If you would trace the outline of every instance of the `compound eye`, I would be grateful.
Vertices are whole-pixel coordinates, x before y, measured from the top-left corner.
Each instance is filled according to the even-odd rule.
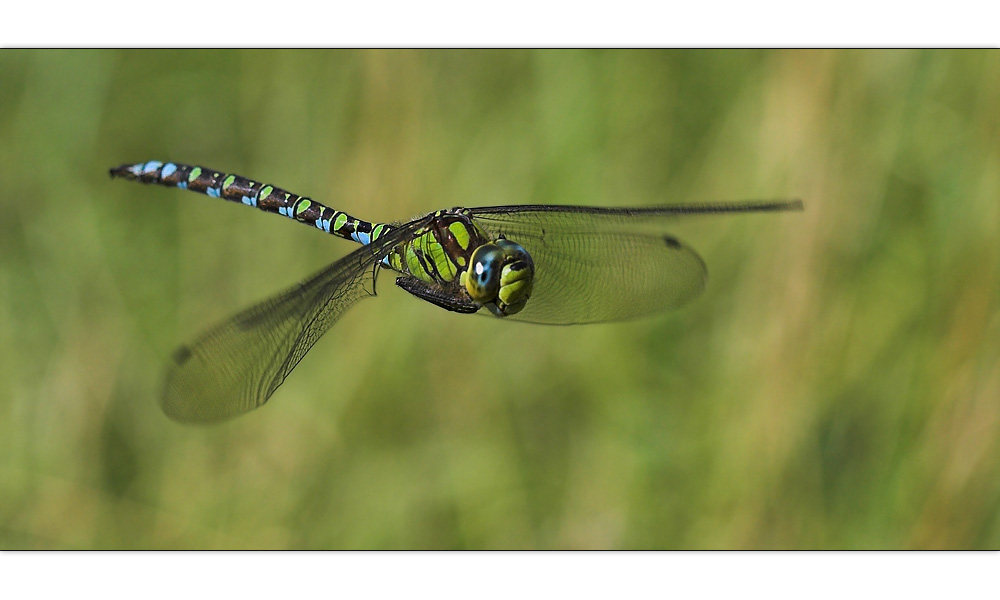
[[[496,243],[503,251],[505,255],[500,278],[500,286],[497,293],[496,305],[499,312],[498,316],[508,316],[519,313],[525,306],[532,293],[534,274],[534,265],[530,254],[520,245],[505,239],[500,239]]]
[[[500,284],[501,271],[505,255],[504,251],[495,244],[484,244],[476,249],[471,256],[470,267],[466,275],[465,282],[466,289],[473,300],[483,303],[490,302],[496,299]]]

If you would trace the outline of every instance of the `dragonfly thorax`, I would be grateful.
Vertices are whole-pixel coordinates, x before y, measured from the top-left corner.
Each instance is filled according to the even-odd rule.
[[[510,240],[490,236],[475,220],[469,210],[461,207],[436,212],[431,220],[412,232],[412,238],[393,249],[388,258],[388,265],[401,272],[411,275],[427,284],[451,290],[451,294],[464,296],[499,317],[515,314],[523,309],[531,293],[534,273],[534,264],[527,250]]]

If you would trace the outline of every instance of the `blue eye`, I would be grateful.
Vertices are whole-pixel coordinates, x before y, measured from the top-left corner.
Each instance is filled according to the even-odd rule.
[[[471,256],[471,277],[466,278],[466,288],[471,298],[479,302],[491,302],[496,298],[500,283],[500,268],[506,255],[501,248],[494,244],[484,244],[476,249]]]

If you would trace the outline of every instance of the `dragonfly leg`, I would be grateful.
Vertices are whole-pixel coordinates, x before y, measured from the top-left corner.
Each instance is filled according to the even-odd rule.
[[[400,276],[395,280],[398,286],[415,296],[450,311],[461,313],[475,313],[480,309],[481,305],[465,296],[457,289],[453,290],[431,285],[412,276]]]

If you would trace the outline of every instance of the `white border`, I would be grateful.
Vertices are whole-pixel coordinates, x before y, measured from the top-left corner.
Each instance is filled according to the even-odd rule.
[[[98,596],[109,598],[291,598],[317,595],[356,598],[384,597],[539,598],[599,597],[604,598],[659,597],[698,598],[737,598],[763,596],[770,598],[949,598],[981,597],[983,591],[995,590],[1000,554],[993,552],[740,553],[688,552],[537,553],[517,552],[428,553],[372,552],[232,552],[210,553],[154,552],[3,552],[0,557],[4,596],[13,598]]]
[[[428,46],[810,46],[999,46],[1000,38],[995,5],[981,0],[954,0],[948,4],[849,0],[828,4],[785,0],[678,2],[622,0],[610,3],[528,0],[516,0],[500,3],[475,3],[457,0],[330,2],[294,0],[254,3],[234,1],[186,0],[152,3],[95,0],[88,2],[8,2],[0,25],[0,46],[214,46],[387,46],[391,47]]]

